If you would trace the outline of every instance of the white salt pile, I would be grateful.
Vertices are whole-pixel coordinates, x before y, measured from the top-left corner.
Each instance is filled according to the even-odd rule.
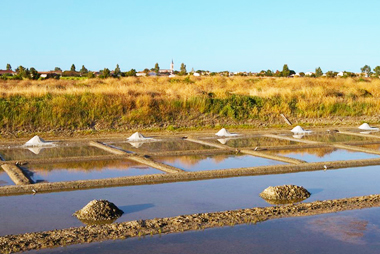
[[[153,138],[149,138],[144,136],[138,132],[136,132],[133,134],[128,138],[126,139],[129,141],[139,141],[150,140]]]
[[[368,123],[363,123],[362,125],[358,127],[359,129],[364,130],[375,131],[379,131],[379,128],[374,127],[370,127]]]
[[[24,146],[28,147],[43,146],[51,146],[55,144],[53,142],[49,142],[44,140],[38,136],[37,135],[35,136],[24,144]]]
[[[313,132],[309,130],[304,130],[302,127],[298,126],[294,127],[291,131],[292,132],[295,134],[307,134]]]
[[[224,128],[222,128],[222,129],[215,134],[215,135],[223,137],[233,136],[237,136],[239,134],[234,133],[230,133],[229,131]]]

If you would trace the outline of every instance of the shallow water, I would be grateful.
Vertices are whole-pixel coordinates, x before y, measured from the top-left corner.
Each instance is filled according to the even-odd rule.
[[[282,146],[297,145],[300,143],[293,141],[285,140],[273,138],[259,136],[257,137],[249,137],[243,138],[245,137],[237,138],[213,138],[207,139],[207,141],[218,144],[224,144],[229,146],[238,148],[241,147],[265,147]]]
[[[342,198],[380,193],[380,188],[378,182],[380,175],[380,166],[367,167],[275,175],[242,177],[197,181],[138,186],[119,187],[43,194],[0,197],[0,235],[13,234],[65,228],[83,225],[80,221],[71,216],[75,211],[80,209],[93,199],[107,199],[115,204],[126,213],[116,221],[118,222],[139,219],[147,219],[206,212],[210,212],[267,206],[272,206],[259,197],[259,193],[269,186],[289,184],[302,185],[313,194],[306,202],[329,199]]]
[[[279,155],[293,158],[303,160],[307,162],[320,162],[329,161],[348,160],[369,159],[374,158],[378,158],[380,155],[369,154],[361,152],[352,151],[340,149],[329,147],[325,148],[317,148],[297,149],[293,149],[274,151],[268,151],[266,152]]]
[[[288,134],[285,136],[287,136],[295,138],[302,140],[306,140],[313,141],[330,143],[341,142],[347,142],[368,141],[373,141],[373,139],[372,138],[359,136],[342,134],[334,133],[326,133],[328,132],[323,133],[319,132],[303,135],[294,135]]]
[[[286,163],[268,159],[246,155],[213,155],[209,156],[201,155],[193,155],[191,156],[175,156],[159,157],[153,158],[157,161],[176,167],[180,168],[187,171],[193,171],[212,170],[234,168],[251,167],[271,165],[275,165],[286,164]]]
[[[214,254],[225,253],[282,253],[286,254],[297,253],[317,253],[352,254],[360,253],[367,254],[380,253],[380,245],[378,241],[380,234],[380,208],[371,208],[369,209],[349,211],[306,217],[276,219],[250,225],[238,225],[230,227],[217,228],[158,236],[147,236],[140,238],[135,238],[97,243],[77,245],[60,248],[38,251],[40,253],[142,253],[161,253],[174,254],[181,253],[185,254],[202,253]]]
[[[36,165],[26,166],[27,172],[31,174],[31,178],[36,182],[46,181],[47,182],[53,182],[66,181],[81,180],[100,179],[118,177],[154,174],[160,174],[164,172],[132,161],[124,160],[107,160],[105,161],[75,162],[51,164]]]
[[[215,149],[215,148],[208,146],[180,139],[172,139],[170,140],[146,142],[109,142],[109,144],[122,148],[123,150],[137,152],[137,153],[146,152],[144,153],[154,152],[177,151],[196,150]]]
[[[14,185],[13,181],[10,178],[6,172],[0,169],[0,186],[13,185]]]
[[[62,146],[48,147],[39,147],[23,148],[19,148],[1,149],[0,154],[4,160],[20,160],[33,159],[54,158],[68,157],[79,156],[89,156],[102,155],[106,155],[111,154],[98,148],[90,146],[68,146],[60,145]]]

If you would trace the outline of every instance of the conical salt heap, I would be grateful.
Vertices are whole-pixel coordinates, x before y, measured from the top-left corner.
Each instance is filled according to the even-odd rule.
[[[358,127],[358,128],[362,130],[366,130],[379,131],[379,128],[374,127],[370,127],[368,123],[363,123],[362,125]]]
[[[235,136],[239,135],[235,133],[230,133],[229,131],[224,128],[222,128],[222,129],[215,134],[215,135],[223,137],[224,135],[224,137],[231,136]]]
[[[271,186],[267,188],[262,192],[260,194],[261,197],[271,203],[279,204],[282,203],[290,203],[297,202],[301,201],[310,197],[310,193],[303,187],[302,186],[290,185],[284,185],[282,186],[275,186],[273,187]]]
[[[133,134],[128,138],[126,139],[129,141],[140,141],[150,139],[152,138],[148,138],[139,133],[140,132],[136,132]]]
[[[113,203],[106,200],[92,200],[84,207],[80,210],[76,211],[73,215],[74,216],[81,220],[87,221],[112,221],[120,217],[123,213],[123,211],[121,210],[115,205]]]
[[[35,136],[24,144],[24,146],[30,147],[33,146],[40,146],[53,145],[53,143],[52,142],[48,142],[44,140],[38,136],[37,135]]]
[[[297,126],[295,127],[290,131],[296,134],[298,134],[311,133],[311,131],[309,130],[304,130],[301,126]]]

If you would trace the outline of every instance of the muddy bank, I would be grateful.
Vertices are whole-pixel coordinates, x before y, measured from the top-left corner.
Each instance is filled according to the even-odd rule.
[[[333,200],[319,201],[314,202],[271,207],[246,209],[211,213],[203,213],[165,218],[134,221],[104,225],[96,225],[66,229],[6,236],[0,237],[0,248],[2,253],[6,253],[57,247],[76,244],[96,242],[107,240],[120,239],[150,235],[175,233],[194,230],[201,230],[210,228],[262,222],[268,220],[289,217],[294,217],[307,216],[374,207],[380,207],[380,195],[365,196]]]
[[[182,172],[171,174],[160,174],[137,176],[127,177],[111,178],[96,180],[85,180],[61,182],[44,183],[40,183],[29,185],[7,186],[0,187],[0,196],[32,194],[33,190],[37,192],[49,192],[72,191],[83,189],[104,188],[108,187],[127,186],[137,185],[156,184],[186,181],[192,181],[243,176],[267,175],[274,174],[294,173],[299,172],[323,170],[332,170],[341,168],[358,167],[376,165],[380,165],[380,158],[375,159],[371,159],[344,161],[323,162],[311,163],[306,163],[294,165],[280,165],[264,166],[245,168],[241,168],[217,170],[198,171],[192,172]]]

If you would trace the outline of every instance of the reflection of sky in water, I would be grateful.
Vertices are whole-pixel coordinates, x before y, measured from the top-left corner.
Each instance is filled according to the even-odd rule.
[[[186,170],[193,171],[212,170],[233,168],[252,167],[268,165],[274,165],[285,164],[285,163],[268,159],[246,155],[237,156],[233,155],[219,155],[215,156],[188,156],[158,157],[154,159],[161,162],[166,164]]]
[[[0,186],[10,185],[14,185],[13,181],[10,178],[6,172],[2,170],[0,170]]]
[[[380,225],[379,208],[349,211],[306,217],[296,217],[271,220],[260,223],[247,225],[246,224],[217,228],[156,236],[94,243],[77,245],[39,251],[38,253],[61,253],[64,249],[65,253],[85,254],[92,253],[107,254],[111,252],[116,254],[119,249],[126,253],[151,253],[151,249],[158,253],[179,253],[184,254],[205,253],[209,254],[232,253],[279,253],[283,254],[306,253],[324,253],[355,254],[359,253],[374,254],[379,253],[378,239],[380,235],[379,229]],[[332,225],[320,221],[330,222]],[[343,228],[336,228],[339,224]]]
[[[259,193],[269,186],[292,184],[303,186],[313,194],[305,202],[373,194],[379,192],[378,181],[380,174],[379,166],[373,166],[359,168],[332,170],[261,176],[242,177],[151,185],[105,188],[45,194],[0,197],[0,235],[63,228],[83,225],[76,219],[70,215],[94,199],[106,199],[123,208],[125,213],[117,222],[139,219],[147,219],[205,212],[212,212],[266,206],[272,206],[259,197]]]
[[[82,180],[99,179],[129,176],[153,174],[159,174],[164,172],[138,163],[127,161],[115,161],[111,160],[109,161],[96,161],[77,163],[64,163],[45,165],[38,166],[36,165],[27,166],[27,170],[32,173],[32,179],[35,181],[43,181],[52,182],[65,181]]]
[[[303,160],[307,162],[319,162],[327,161],[350,160],[354,160],[365,159],[378,158],[379,156],[377,155],[364,153],[362,152],[350,151],[342,149],[326,148],[311,148],[307,149],[296,149],[288,150],[274,151],[270,151],[270,153],[274,153],[279,155],[293,158]]]

